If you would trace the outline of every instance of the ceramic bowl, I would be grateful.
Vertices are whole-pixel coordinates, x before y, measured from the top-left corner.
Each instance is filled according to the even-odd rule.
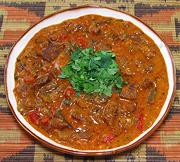
[[[64,10],[48,16],[43,19],[39,22],[28,29],[21,37],[16,43],[11,50],[8,58],[5,70],[5,83],[7,99],[11,110],[13,114],[16,119],[24,129],[37,139],[48,146],[57,150],[64,153],[79,155],[86,156],[102,155],[106,155],[118,153],[123,151],[128,150],[138,145],[154,132],[160,125],[165,118],[168,113],[175,94],[175,70],[173,61],[169,50],[167,46],[159,36],[149,27],[137,18],[128,14],[119,11],[104,7],[88,6],[81,6],[81,7],[70,9]],[[151,127],[145,131],[132,141],[125,145],[110,149],[104,150],[80,150],[69,147],[59,144],[45,136],[32,127],[17,110],[17,105],[15,97],[13,90],[15,86],[15,82],[14,78],[16,59],[22,51],[33,36],[42,29],[49,26],[60,23],[66,20],[80,17],[81,16],[88,15],[93,14],[111,17],[118,19],[122,19],[126,21],[129,21],[138,27],[147,35],[153,40],[160,50],[162,55],[164,59],[167,70],[168,75],[169,87],[168,94],[161,111],[159,115]]]

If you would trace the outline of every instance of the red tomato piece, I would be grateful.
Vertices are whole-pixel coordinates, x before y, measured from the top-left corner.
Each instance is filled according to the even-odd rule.
[[[83,37],[78,37],[76,40],[77,43],[83,48],[87,47],[88,43],[86,39]]]
[[[29,75],[28,75],[23,78],[23,79],[25,83],[30,84],[35,82],[35,78],[33,76]]]
[[[38,125],[39,123],[40,116],[39,115],[36,111],[32,111],[30,112],[29,112],[27,116],[29,121],[33,123],[34,124]]]
[[[69,86],[65,89],[64,94],[64,96],[65,98],[71,95],[75,95],[76,93],[74,89],[70,86]]]
[[[113,138],[114,140],[114,135],[112,134],[108,134],[110,135],[105,136],[104,141],[106,143],[112,142]]]
[[[48,118],[50,117],[46,117],[46,116],[42,118],[41,121],[42,124],[47,125],[48,124],[50,119]]]
[[[68,35],[62,35],[61,39],[66,40],[64,39],[68,39]]]
[[[138,117],[137,129],[141,131],[143,131],[144,127],[144,115],[141,113]]]
[[[69,36],[67,35],[60,35],[59,37],[58,35],[58,40],[63,41],[69,39]]]

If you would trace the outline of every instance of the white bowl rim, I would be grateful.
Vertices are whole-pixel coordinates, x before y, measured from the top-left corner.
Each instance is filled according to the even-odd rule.
[[[8,103],[12,112],[14,116],[23,128],[27,131],[34,137],[50,147],[51,147],[62,152],[71,154],[88,156],[95,155],[104,155],[113,154],[127,150],[136,146],[153,133],[159,126],[168,114],[170,107],[175,95],[176,83],[175,72],[175,68],[173,60],[169,50],[166,44],[162,40],[156,32],[136,17],[129,14],[106,7],[92,6],[80,6],[76,8],[63,10],[59,12],[50,15],[46,17],[39,22],[28,29],[21,37],[16,43],[11,50],[8,57],[7,62],[5,69],[5,89]],[[54,141],[43,135],[31,126],[23,117],[17,110],[17,106],[15,98],[13,91],[14,87],[14,73],[16,60],[17,56],[21,53],[29,41],[37,32],[46,27],[51,25],[60,23],[66,20],[80,17],[81,16],[88,15],[90,14],[94,14],[109,17],[126,20],[131,22],[138,27],[147,35],[154,41],[160,50],[163,57],[165,61],[166,66],[168,75],[169,87],[168,94],[164,105],[158,117],[152,126],[141,134],[131,142],[125,145],[110,149],[102,150],[82,150],[76,149],[59,144]],[[51,21],[48,23],[46,22]]]

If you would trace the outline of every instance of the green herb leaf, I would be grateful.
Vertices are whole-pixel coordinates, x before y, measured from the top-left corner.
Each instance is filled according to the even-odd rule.
[[[94,52],[92,48],[81,49],[79,48],[71,54],[71,59],[69,63],[64,67],[62,68],[62,72],[60,76],[60,78],[67,79],[69,80],[73,87],[77,92],[78,94],[82,91],[88,94],[97,93],[101,95],[111,96],[114,89],[118,91],[121,91],[123,84],[127,84],[127,82],[124,82],[122,78],[119,70],[118,65],[115,60],[115,55],[110,51],[102,51]]]

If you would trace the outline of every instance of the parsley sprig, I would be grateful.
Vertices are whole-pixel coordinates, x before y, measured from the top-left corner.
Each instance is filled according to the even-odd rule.
[[[62,68],[62,72],[60,76],[60,78],[67,79],[69,80],[75,90],[79,93],[82,91],[88,94],[98,93],[98,94],[102,95],[111,96],[112,94],[113,89],[117,91],[121,91],[123,84],[127,84],[127,82],[124,82],[121,75],[119,70],[118,65],[115,60],[115,55],[110,51],[100,51],[96,52],[91,48],[82,49],[78,48],[77,50],[72,53],[70,61],[66,66]]]

